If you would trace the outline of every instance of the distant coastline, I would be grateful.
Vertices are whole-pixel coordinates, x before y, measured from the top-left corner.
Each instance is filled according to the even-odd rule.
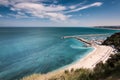
[[[120,26],[94,26],[94,28],[100,28],[109,29],[116,30],[120,30]]]

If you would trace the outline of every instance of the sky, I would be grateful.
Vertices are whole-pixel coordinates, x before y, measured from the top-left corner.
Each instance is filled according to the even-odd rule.
[[[120,0],[0,0],[0,27],[47,27],[45,26],[50,27],[68,27],[72,26],[72,27],[76,26],[80,27],[95,26],[113,26],[120,25]]]

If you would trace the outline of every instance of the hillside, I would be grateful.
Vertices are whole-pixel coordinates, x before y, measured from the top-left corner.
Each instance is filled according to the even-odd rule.
[[[97,64],[93,70],[89,69],[76,69],[66,70],[62,73],[58,74],[60,75],[56,74],[56,75],[51,77],[48,79],[46,80],[120,80],[120,33],[116,33],[112,35],[106,39],[103,43],[103,45],[111,45],[115,47],[118,52],[115,54],[110,55],[110,57],[104,64],[102,61]],[[25,77],[21,80],[42,80],[39,78],[40,79],[36,79],[36,77],[40,77],[40,75],[36,74],[35,74],[32,76]]]
[[[105,45],[113,45],[120,53],[120,32],[118,33],[116,33],[107,38],[102,44]]]

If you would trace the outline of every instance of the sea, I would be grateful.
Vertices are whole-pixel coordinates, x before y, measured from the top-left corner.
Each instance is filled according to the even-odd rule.
[[[70,64],[73,63],[79,59],[81,59],[94,49],[91,47],[86,47],[86,44],[77,40],[73,38],[71,38],[63,39],[63,36],[79,36],[86,39],[90,40],[91,39],[98,39],[103,40],[107,37],[116,32],[119,32],[116,30],[112,30],[95,28],[85,27],[1,27],[0,30],[0,80],[18,80],[22,78],[23,77],[28,76],[35,73],[47,73],[51,71],[56,70],[60,68]]]

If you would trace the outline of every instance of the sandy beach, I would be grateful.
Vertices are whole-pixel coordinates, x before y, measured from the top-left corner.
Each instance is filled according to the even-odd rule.
[[[79,60],[78,60],[75,62],[69,65],[65,66],[66,67],[62,69],[69,69],[74,68],[72,69],[85,68],[90,68],[91,69],[95,67],[95,65],[101,61],[103,61],[103,63],[109,58],[110,54],[113,54],[114,49],[110,46],[100,45],[96,43],[93,41],[91,41],[91,42],[79,37],[73,36],[66,36],[63,38],[69,38],[74,37],[74,38],[87,44],[94,48],[94,50],[86,55],[86,56]]]
[[[67,69],[71,69],[72,68],[76,69],[81,68],[90,68],[91,69],[95,67],[95,65],[101,61],[105,62],[109,57],[111,54],[115,54],[114,53],[113,51],[115,50],[111,47],[109,46],[97,45],[97,44],[93,46],[94,50],[87,55],[82,59],[79,60],[65,68]]]
[[[108,46],[94,44],[94,45],[91,46],[95,49],[91,52],[87,54],[89,55],[87,55],[83,58],[79,60],[78,60],[75,62],[71,63],[71,64],[61,68],[53,71],[46,74],[41,75],[39,74],[31,75],[31,78],[30,76],[25,78],[25,79],[22,80],[33,80],[31,79],[40,80],[47,80],[53,76],[61,75],[64,71],[65,70],[71,70],[73,67],[73,69],[86,68],[93,69],[97,63],[99,63],[101,61],[105,62],[109,57],[111,54],[114,54],[113,50],[114,52],[114,49],[112,47]]]
[[[70,64],[66,66],[52,72],[50,72],[47,74],[51,73],[49,74],[56,72],[54,73],[61,71],[59,72],[66,70],[71,70],[73,67],[73,69],[86,68],[93,69],[96,65],[98,63],[101,61],[103,61],[104,64],[105,62],[109,57],[111,54],[114,54],[113,50],[114,52],[114,50],[111,46],[99,45],[95,44],[91,46],[95,49],[91,52],[89,53],[85,56],[85,57]]]

